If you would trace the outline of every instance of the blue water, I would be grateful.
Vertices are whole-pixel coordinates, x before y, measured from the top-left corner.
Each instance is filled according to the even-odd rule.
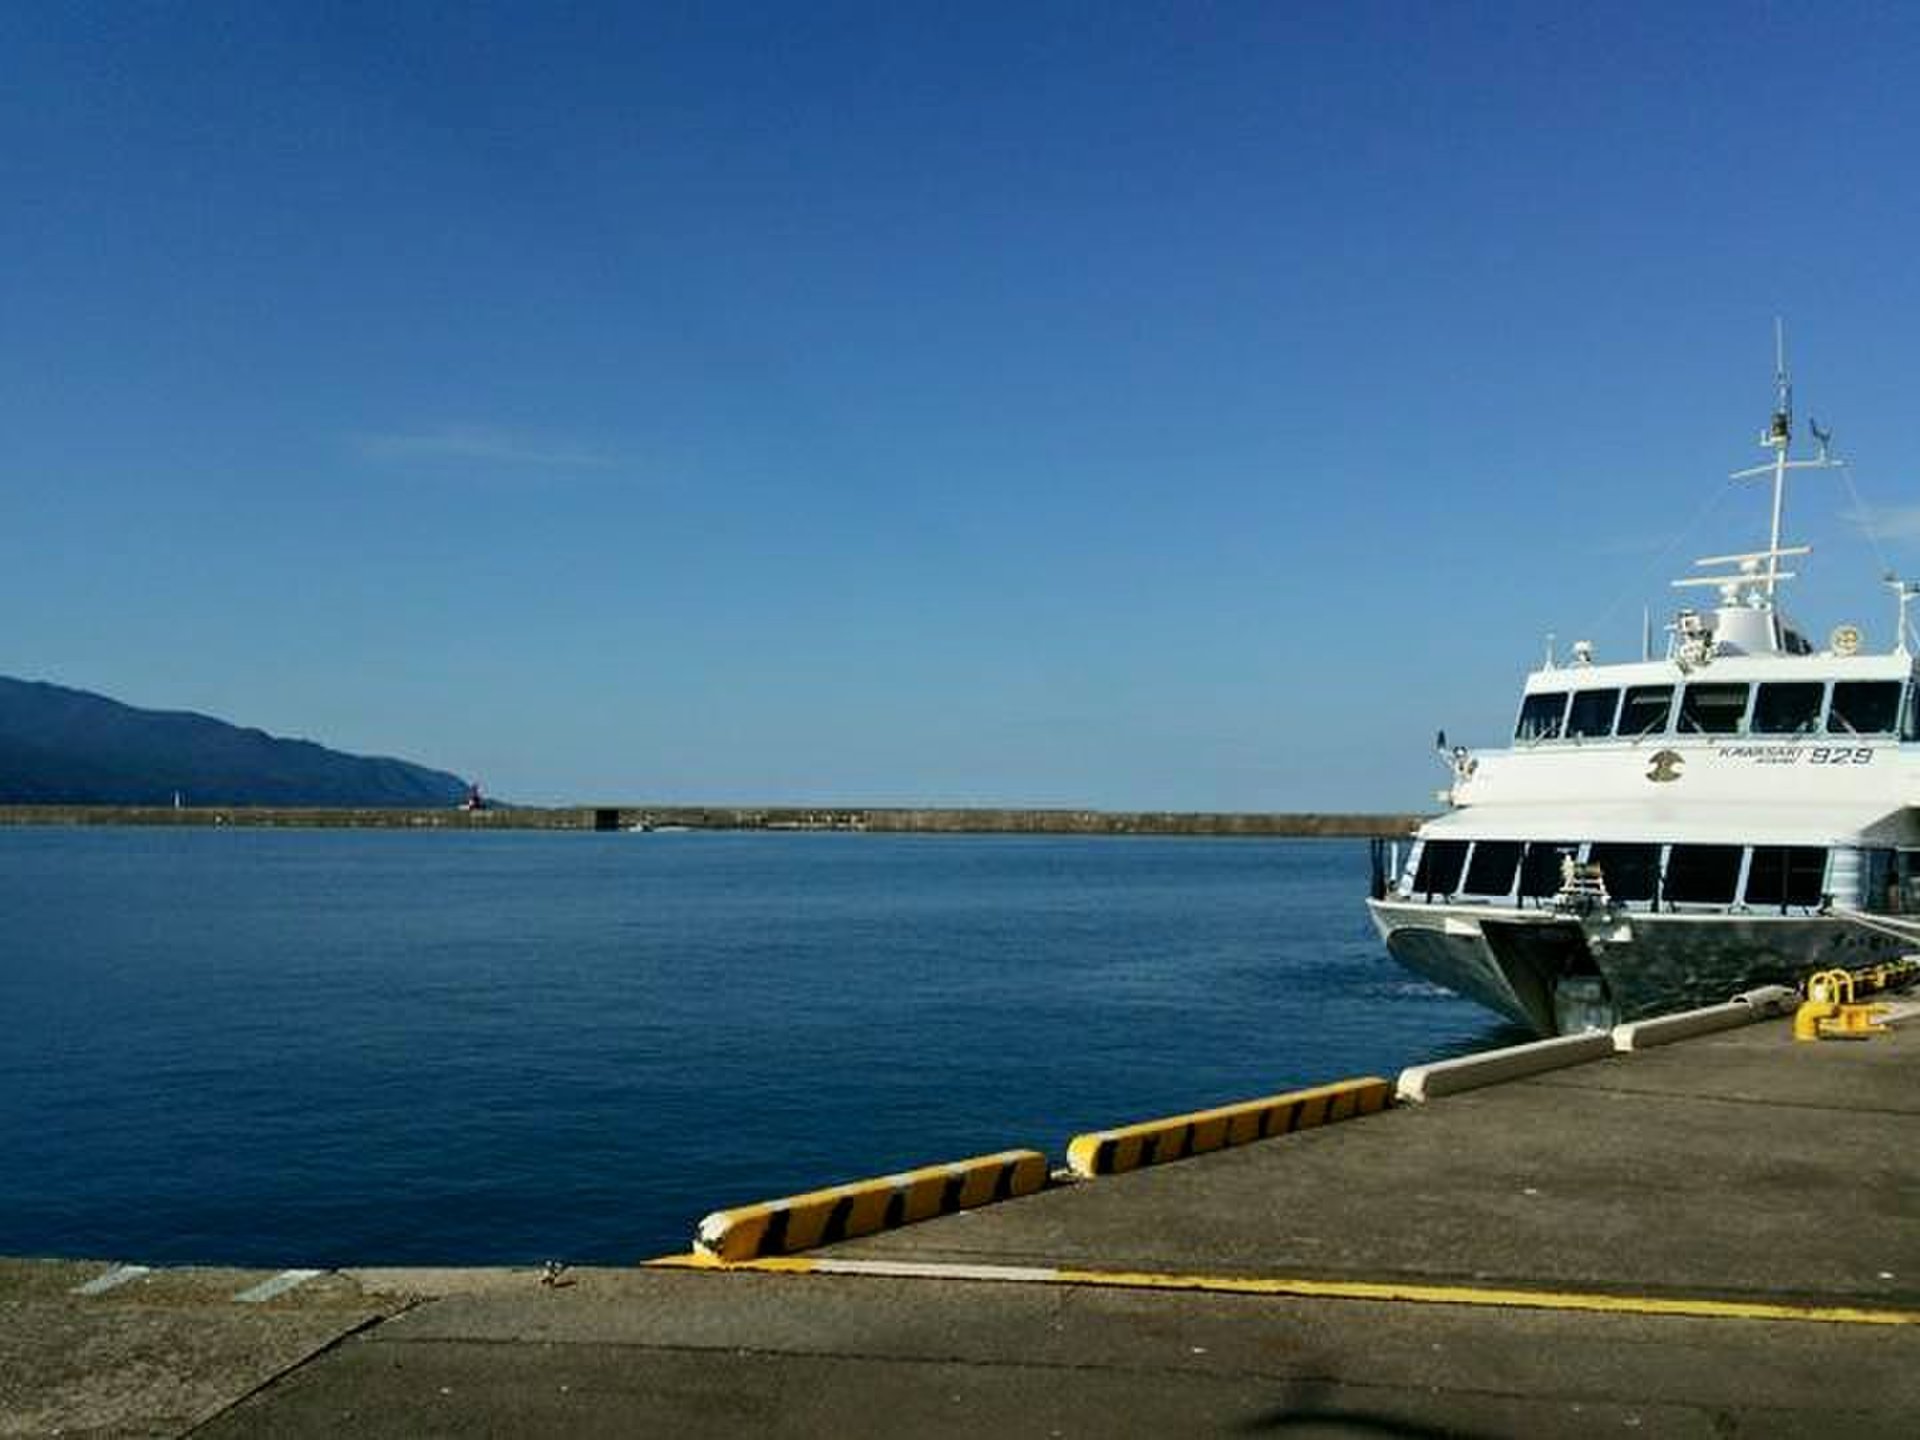
[[[0,1253],[247,1264],[625,1262],[683,1248],[706,1210],[1018,1144],[1060,1155],[1071,1132],[1367,1073],[1514,1037],[1483,1011],[1405,976],[1387,960],[1364,919],[1365,846],[1347,842],[759,834],[609,835],[167,829],[5,829],[0,843]]]

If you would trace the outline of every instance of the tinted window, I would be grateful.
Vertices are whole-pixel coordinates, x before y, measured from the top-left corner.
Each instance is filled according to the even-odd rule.
[[[1486,896],[1505,896],[1513,891],[1522,848],[1519,842],[1491,841],[1483,840],[1475,843],[1463,888],[1466,894]]]
[[[1829,733],[1872,735],[1894,733],[1902,686],[1900,681],[1854,681],[1835,683],[1827,728]]]
[[[1654,898],[1657,884],[1659,847],[1651,844],[1596,844],[1591,847],[1589,860],[1600,866],[1609,898],[1622,901],[1647,901]]]
[[[1694,684],[1686,686],[1683,692],[1678,730],[1682,733],[1733,734],[1739,731],[1746,706],[1747,686],[1740,684]]]
[[[1567,697],[1565,691],[1531,695],[1525,698],[1515,734],[1517,740],[1528,741],[1557,738],[1561,733],[1561,725]]]
[[[1825,686],[1818,682],[1777,682],[1758,685],[1752,729],[1758,734],[1791,734],[1808,733],[1817,730]]]
[[[1458,890],[1467,850],[1467,841],[1440,840],[1424,842],[1414,881],[1414,891],[1428,895],[1451,894]]]
[[[1900,888],[1896,872],[1897,853],[1889,848],[1865,852],[1864,884],[1861,897],[1864,909],[1895,911],[1899,910]]]
[[[1909,683],[1906,706],[1900,737],[1903,741],[1920,740],[1920,691]]]
[[[1529,842],[1525,848],[1520,877],[1519,895],[1529,898],[1547,898],[1557,894],[1562,884],[1562,863],[1564,857],[1577,853],[1577,842]]]
[[[1735,899],[1743,847],[1728,845],[1676,845],[1670,851],[1663,885],[1665,898],[1670,902],[1728,904]]]
[[[1616,733],[1622,736],[1635,737],[1661,732],[1667,728],[1672,699],[1672,687],[1664,685],[1630,687],[1626,690]]]
[[[1605,736],[1611,733],[1619,691],[1613,688],[1574,692],[1568,716],[1566,733],[1570,736]]]
[[[1818,847],[1759,846],[1754,848],[1746,890],[1746,899],[1750,904],[1813,907],[1821,902],[1826,864],[1826,851]]]

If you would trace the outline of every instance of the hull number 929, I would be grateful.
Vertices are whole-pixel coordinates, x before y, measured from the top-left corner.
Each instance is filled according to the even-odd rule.
[[[1846,748],[1816,747],[1810,751],[1810,764],[1841,765],[1848,764],[1863,765],[1871,762],[1874,752],[1871,748]]]

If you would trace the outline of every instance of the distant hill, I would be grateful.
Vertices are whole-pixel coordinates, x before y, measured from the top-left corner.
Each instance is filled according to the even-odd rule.
[[[331,750],[309,741],[279,738],[193,713],[138,709],[90,692],[0,676],[0,804],[172,805],[176,792],[190,805],[269,806],[435,807],[459,804],[468,788],[457,776],[395,759],[357,756]]]

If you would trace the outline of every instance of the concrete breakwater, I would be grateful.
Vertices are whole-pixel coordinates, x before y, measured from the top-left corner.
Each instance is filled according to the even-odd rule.
[[[480,810],[355,808],[66,806],[62,805],[0,806],[0,825],[183,825],[294,828],[358,828],[611,831],[640,828],[739,831],[837,831],[891,833],[1208,836],[1357,838],[1408,834],[1423,816],[1391,813],[1156,812],[996,808],[745,807],[621,804],[550,807],[496,807]]]

